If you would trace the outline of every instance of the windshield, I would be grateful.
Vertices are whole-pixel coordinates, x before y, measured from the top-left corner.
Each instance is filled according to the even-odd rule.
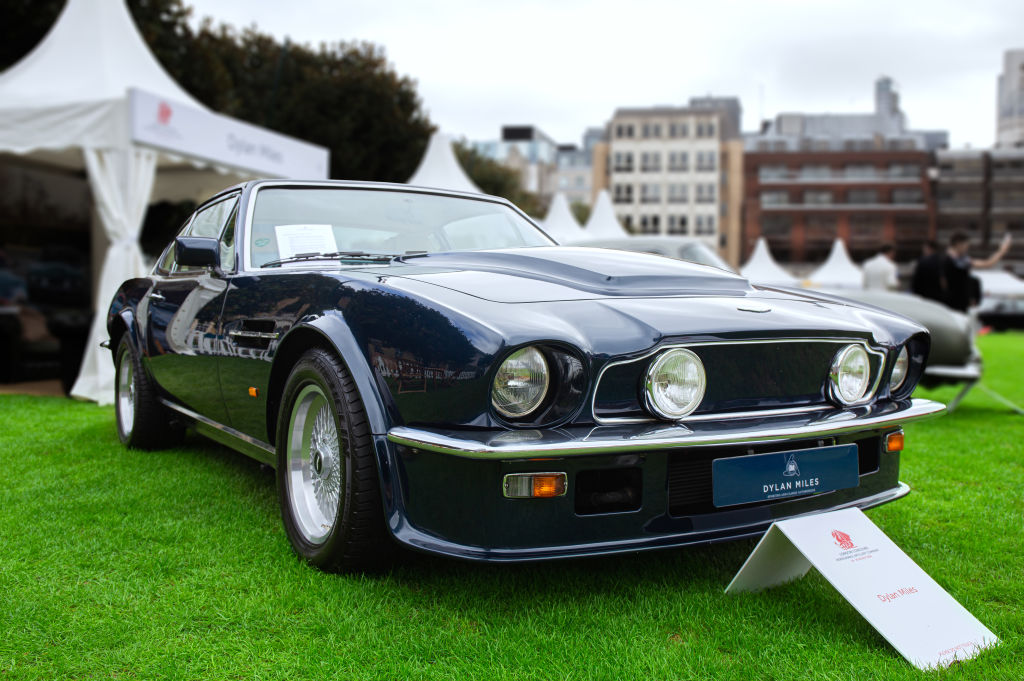
[[[476,250],[554,245],[552,241],[517,212],[504,205],[490,201],[413,192],[319,187],[268,187],[257,191],[249,236],[249,267],[257,268],[271,261],[318,253],[352,252],[395,255],[463,250]],[[314,260],[299,261],[299,265],[323,264]]]

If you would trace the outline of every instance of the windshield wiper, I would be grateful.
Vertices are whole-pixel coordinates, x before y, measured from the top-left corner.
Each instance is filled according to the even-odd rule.
[[[261,265],[261,268],[276,266],[286,263],[295,262],[317,260],[332,260],[336,259],[341,260],[350,259],[363,260],[371,262],[389,262],[398,256],[393,254],[375,253],[370,253],[359,251],[337,251],[339,252],[321,253],[317,252],[307,253],[302,253],[291,256],[270,261]]]

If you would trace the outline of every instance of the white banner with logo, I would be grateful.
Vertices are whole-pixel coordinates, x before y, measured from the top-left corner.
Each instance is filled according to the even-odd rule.
[[[725,592],[757,591],[802,577],[813,565],[897,651],[918,668],[925,669],[944,666],[973,657],[983,649],[998,642],[998,638],[942,588],[856,507],[776,522],[764,536],[727,588]]]
[[[188,157],[202,159],[268,177],[298,179],[324,179],[328,177],[329,151],[325,148],[208,111],[178,103],[137,89],[129,91],[132,142]]]

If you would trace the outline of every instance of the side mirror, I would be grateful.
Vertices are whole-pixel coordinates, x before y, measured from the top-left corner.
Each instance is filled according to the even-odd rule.
[[[176,237],[175,242],[175,260],[179,266],[196,267],[211,267],[216,269],[220,267],[220,245],[218,239],[207,237]]]

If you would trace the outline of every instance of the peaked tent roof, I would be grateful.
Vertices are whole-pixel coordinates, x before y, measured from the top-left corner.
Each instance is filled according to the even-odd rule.
[[[406,184],[474,193],[484,193],[472,182],[459,163],[453,149],[451,138],[437,130],[431,137],[423,157],[415,172],[408,180]]]
[[[571,211],[567,198],[563,192],[557,192],[553,198],[547,215],[540,225],[556,240],[561,244],[566,244],[581,240],[587,236]]]
[[[631,235],[623,228],[616,216],[607,190],[601,190],[596,199],[590,216],[585,226],[585,231],[583,235],[584,239],[609,239],[627,237]]]
[[[829,255],[824,263],[809,275],[808,279],[813,286],[828,288],[863,288],[863,276],[860,268],[851,259],[843,241],[837,238],[834,242]]]
[[[750,281],[756,283],[780,286],[799,286],[799,280],[784,269],[776,262],[764,237],[759,237],[756,243],[755,248],[750,258],[741,270],[742,276]]]

